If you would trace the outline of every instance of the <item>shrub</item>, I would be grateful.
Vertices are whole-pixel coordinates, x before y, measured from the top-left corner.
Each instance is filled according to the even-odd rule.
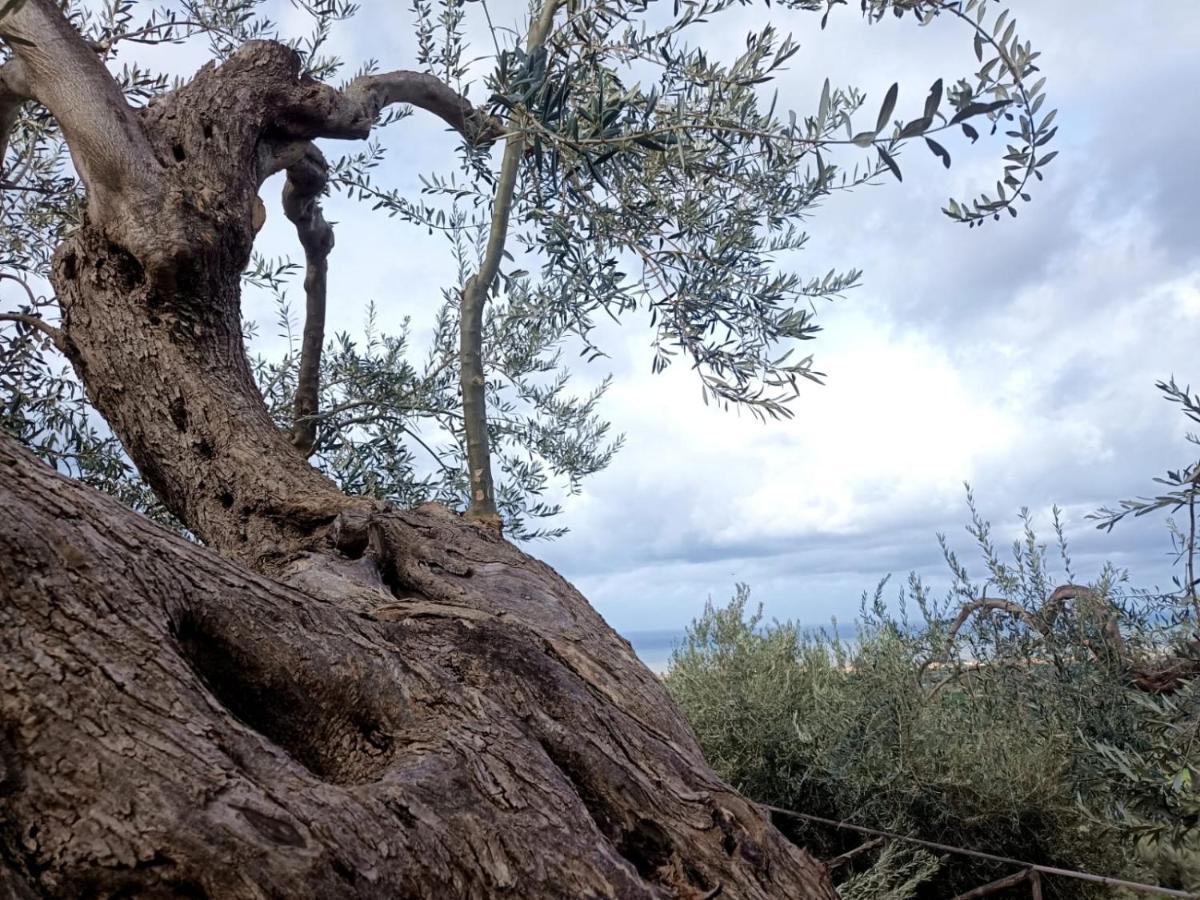
[[[1195,831],[1179,830],[1177,812],[1197,810],[1191,774],[1200,762],[1200,741],[1180,742],[1179,728],[1195,728],[1197,691],[1185,683],[1175,698],[1149,699],[1131,683],[1131,671],[1163,649],[1163,623],[1174,637],[1191,624],[1163,613],[1174,600],[1129,592],[1120,573],[1106,568],[1091,586],[1055,590],[1045,546],[1038,542],[1029,519],[1011,563],[1001,562],[968,493],[974,535],[988,571],[987,583],[975,584],[943,539],[955,585],[944,600],[935,604],[918,578],[910,578],[894,615],[883,601],[884,584],[864,601],[854,642],[787,623],[764,623],[743,584],[727,607],[708,605],[675,654],[665,682],[697,732],[712,765],[737,788],[771,805],[1039,863],[1183,886],[1192,878]],[[848,897],[948,897],[1012,872],[1012,868],[890,844],[866,871],[839,871],[842,892]],[[778,823],[827,860],[863,842],[859,835],[780,816]],[[1109,896],[1095,885],[1058,878],[1043,882],[1046,897]],[[1056,511],[1055,524],[1068,583],[1074,580]],[[986,597],[1006,602],[980,607],[957,622],[965,604]],[[921,612],[915,623],[907,615],[913,605]]]

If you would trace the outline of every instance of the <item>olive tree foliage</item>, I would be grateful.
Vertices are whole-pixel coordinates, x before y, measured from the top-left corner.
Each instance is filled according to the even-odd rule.
[[[1095,742],[1098,764],[1096,803],[1134,839],[1143,855],[1152,861],[1165,883],[1176,883],[1194,890],[1200,887],[1200,679],[1194,676],[1200,670],[1200,597],[1196,572],[1198,487],[1200,467],[1195,455],[1200,436],[1190,430],[1186,435],[1191,460],[1152,479],[1159,487],[1154,495],[1122,500],[1091,515],[1098,528],[1109,531],[1127,518],[1166,512],[1173,560],[1182,573],[1173,577],[1174,589],[1155,611],[1154,621],[1161,636],[1157,642],[1162,651],[1176,659],[1178,668],[1193,676],[1174,694],[1135,698],[1141,715],[1143,741],[1128,747],[1114,741]],[[1165,400],[1176,405],[1191,427],[1200,420],[1200,396],[1172,377],[1155,385]]]
[[[503,521],[508,535],[521,538],[562,534],[549,520],[560,510],[547,493],[578,490],[581,480],[606,466],[620,445],[596,409],[608,382],[583,395],[571,394],[565,353],[602,358],[595,323],[637,314],[652,325],[655,372],[679,361],[695,369],[706,402],[742,407],[763,418],[787,417],[801,384],[822,379],[802,346],[816,335],[815,307],[858,284],[859,271],[803,274],[804,220],[833,193],[901,176],[901,149],[920,144],[950,166],[947,135],[958,132],[974,143],[982,129],[1007,136],[1000,178],[991,192],[946,203],[946,216],[972,227],[1016,212],[1053,155],[1054,112],[1046,109],[1037,53],[1017,32],[1014,16],[992,0],[861,0],[861,13],[870,22],[891,14],[921,24],[953,19],[973,43],[979,70],[934,84],[904,105],[895,84],[877,102],[855,88],[824,84],[816,110],[790,112],[770,85],[799,47],[780,26],[795,11],[834,15],[846,0],[784,0],[734,59],[717,59],[689,39],[700,27],[739,6],[730,0],[547,0],[530,8],[528,33],[517,34],[485,0],[412,0],[418,65],[482,108],[484,125],[463,140],[454,165],[423,174],[420,196],[405,195],[379,174],[390,149],[383,130],[365,146],[321,162],[325,193],[341,192],[406,225],[443,235],[459,269],[434,314],[433,342],[422,358],[412,352],[408,330],[383,334],[370,310],[363,333],[326,336],[310,300],[303,332],[316,338],[308,353],[289,299],[301,265],[255,257],[245,283],[276,298],[285,353],[255,363],[261,390],[281,428],[309,431],[299,449],[347,490],[411,504],[430,498]],[[55,344],[55,298],[46,294],[50,251],[82,218],[81,188],[57,124],[40,106],[7,103],[0,83],[0,292],[0,422],[47,461],[149,513],[165,516],[89,403]],[[69,18],[117,73],[130,104],[142,106],[172,88],[172,80],[137,61],[140,45],[200,43],[219,61],[249,39],[284,39],[302,55],[307,76],[328,81],[375,71],[372,61],[352,73],[325,49],[330,34],[360,10],[347,0],[291,0],[310,15],[307,35],[282,34],[265,0],[186,0],[156,4],[135,0],[69,1]],[[468,47],[467,32],[482,25],[492,45]],[[307,370],[312,412],[297,415]],[[385,125],[409,114],[402,108],[385,113]]]

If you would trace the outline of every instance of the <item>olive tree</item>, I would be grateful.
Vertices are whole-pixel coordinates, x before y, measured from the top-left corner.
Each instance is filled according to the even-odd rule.
[[[814,365],[790,354],[817,331],[810,303],[850,288],[858,273],[806,278],[789,268],[811,209],[836,191],[900,175],[899,148],[916,140],[950,164],[940,132],[1002,129],[1010,138],[996,192],[947,204],[947,215],[973,226],[1017,209],[1048,159],[1053,130],[1033,52],[1005,12],[986,0],[863,0],[864,15],[960,20],[975,43],[980,71],[935,85],[902,117],[897,86],[867,110],[862,92],[825,85],[812,115],[789,114],[767,86],[797,47],[773,25],[748,36],[744,54],[722,62],[687,42],[691,29],[728,11],[730,0],[696,0],[665,11],[640,0],[547,0],[531,8],[524,34],[492,26],[495,55],[483,66],[462,53],[465,16],[492,17],[486,4],[415,2],[418,69],[382,71],[368,64],[338,86],[338,62],[321,55],[330,30],[357,10],[337,0],[296,0],[312,16],[312,34],[288,42],[253,0],[188,0],[152,8],[122,0],[95,9],[40,0],[0,3],[1,280],[17,288],[15,307],[0,310],[4,417],[0,473],[0,883],[10,896],[380,896],[833,897],[826,872],[707,767],[691,732],[654,677],[567,582],[502,537],[533,535],[546,471],[576,485],[614,452],[592,395],[567,395],[560,352],[573,343],[595,356],[594,320],[650,312],[659,369],[683,358],[698,372],[708,399],[779,417]],[[330,190],[345,191],[398,218],[447,235],[460,275],[446,290],[428,362],[408,360],[404,335],[327,339],[324,323],[335,232],[321,205]],[[283,361],[250,361],[240,299],[247,284],[279,291],[287,268],[254,255],[255,237],[272,210],[259,191],[277,173],[303,259],[304,327]],[[377,127],[412,113],[438,117],[463,138],[457,171],[430,175],[419,199],[376,182]],[[213,59],[190,78],[171,81],[127,59],[142,43],[202,42]],[[183,529],[182,537],[63,474],[75,475]],[[837,0],[792,0],[779,13],[834,12]],[[411,465],[415,446],[439,459],[433,477]]]

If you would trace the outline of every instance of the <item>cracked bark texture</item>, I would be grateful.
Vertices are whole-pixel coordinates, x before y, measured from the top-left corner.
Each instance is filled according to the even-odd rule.
[[[465,132],[486,121],[430,84],[395,72],[339,91],[300,77],[296,55],[278,44],[255,42],[138,113],[117,102],[79,53],[51,0],[29,0],[0,24],[0,38],[12,38],[33,96],[62,122],[88,190],[87,222],[57,251],[52,281],[63,306],[63,345],[90,396],[165,504],[206,546],[176,538],[104,496],[62,478],[5,439],[0,444],[0,898],[524,897],[695,898],[834,898],[825,870],[773,829],[763,812],[717,779],[657,679],[567,582],[487,529],[435,506],[404,512],[338,492],[272,423],[255,387],[241,342],[239,288],[254,236],[258,186],[266,175],[292,164],[314,137],[364,138],[382,105],[410,98],[415,83],[428,108]]]
[[[347,566],[381,574],[378,586],[331,570],[295,569],[304,590],[254,572],[164,531],[99,493],[63,479],[6,439],[0,451],[0,533],[0,867],[32,897],[684,897],[834,897],[823,869],[773,829],[760,810],[716,779],[657,680],[565,580],[483,528],[440,508],[354,510],[341,517],[331,539]]]

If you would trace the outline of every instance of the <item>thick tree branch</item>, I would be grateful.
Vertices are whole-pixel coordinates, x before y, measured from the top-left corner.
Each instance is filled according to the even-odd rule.
[[[298,77],[288,94],[280,98],[275,114],[268,123],[279,136],[295,140],[319,138],[364,139],[368,137],[380,113],[389,105],[406,104],[434,113],[471,143],[478,146],[488,146],[505,133],[504,124],[474,106],[464,97],[434,76],[424,73],[399,70],[383,74],[360,76],[342,90],[314,81]],[[260,52],[264,42],[249,42],[238,53],[249,58]],[[292,54],[293,68],[299,77],[299,59]]]
[[[156,195],[159,167],[149,141],[115,81],[99,58],[51,0],[28,0],[0,21],[0,38],[8,43],[21,64],[30,93],[54,115],[66,136],[75,166],[89,191],[89,209],[98,219],[103,213],[127,211]]]
[[[13,58],[0,67],[0,176],[4,176],[3,163],[12,130],[16,124],[22,104],[32,98],[20,60]]]
[[[46,335],[60,352],[65,352],[65,341],[60,330],[50,325],[38,316],[16,313],[0,313],[0,321],[10,321],[23,324]]]
[[[394,104],[408,104],[435,114],[470,142],[479,145],[488,145],[504,135],[504,123],[475,107],[464,97],[431,74],[409,71],[396,71],[384,74],[360,77],[351,83],[344,92],[348,97],[362,103],[368,109],[374,109],[372,120],[387,106]]]
[[[306,299],[306,318],[303,332],[297,389],[294,404],[293,444],[306,456],[312,453],[316,437],[319,400],[321,355],[324,338],[328,255],[334,244],[334,231],[323,216],[319,201],[327,183],[328,166],[324,157],[315,145],[308,143],[303,156],[289,167],[283,193],[283,207],[288,219],[294,223],[305,254],[306,268],[304,284]]]

